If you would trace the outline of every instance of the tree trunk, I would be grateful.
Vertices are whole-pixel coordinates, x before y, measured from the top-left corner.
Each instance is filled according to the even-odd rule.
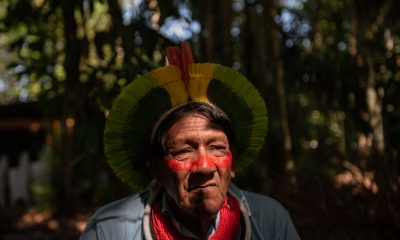
[[[384,137],[383,126],[382,107],[381,100],[378,95],[375,79],[376,79],[373,61],[370,51],[366,50],[366,54],[365,59],[368,71],[365,93],[367,106],[369,115],[369,124],[372,131],[374,147],[378,154],[379,155],[383,156],[385,151]]]
[[[110,10],[109,10],[112,20],[114,26],[114,30],[116,35],[116,38],[120,37],[122,41],[122,47],[124,50],[124,71],[126,75],[127,81],[129,82],[133,80],[137,73],[137,72],[132,63],[132,58],[136,58],[139,64],[139,69],[143,69],[141,68],[145,65],[142,65],[139,57],[135,56],[134,47],[134,34],[132,30],[128,27],[123,25],[121,9],[118,1],[111,0],[107,0]]]
[[[353,35],[356,37],[358,56],[362,59],[367,71],[365,77],[365,100],[367,107],[368,117],[368,121],[373,141],[371,158],[369,164],[375,174],[374,178],[378,186],[378,192],[375,204],[382,210],[376,214],[383,218],[392,217],[391,221],[398,223],[400,221],[395,209],[396,204],[393,195],[396,195],[391,188],[393,179],[390,178],[391,167],[388,163],[388,156],[385,149],[384,122],[382,111],[383,88],[381,93],[377,85],[374,61],[375,49],[377,49],[376,45],[380,45],[382,43],[376,43],[374,39],[380,39],[377,35],[384,21],[392,3],[389,1],[381,1],[378,11],[371,11],[371,9],[365,9],[369,6],[363,1],[355,1],[352,6],[355,17],[353,19]],[[364,15],[371,12],[377,15]]]
[[[222,13],[222,17],[220,20],[222,33],[220,41],[220,43],[222,47],[221,59],[220,63],[224,65],[231,66],[232,64],[232,60],[233,56],[232,51],[232,39],[231,35],[232,21],[232,0],[221,0],[220,3],[220,8]]]
[[[77,1],[65,0],[62,2],[63,10],[64,31],[65,39],[65,53],[64,66],[66,77],[65,81],[66,85],[64,93],[64,101],[61,119],[61,138],[56,153],[60,157],[61,176],[55,176],[58,178],[62,177],[62,184],[61,189],[58,190],[59,194],[57,203],[59,203],[61,212],[64,214],[66,209],[70,210],[76,207],[76,197],[74,194],[72,183],[73,180],[72,167],[71,163],[76,155],[76,149],[74,143],[75,134],[69,134],[66,124],[67,119],[71,117],[76,120],[79,113],[79,103],[76,102],[77,87],[79,86],[79,77],[80,51],[80,41],[77,37],[77,24],[74,17],[74,13],[77,6]]]
[[[214,1],[212,0],[207,0],[207,4],[203,7],[205,7],[204,16],[206,33],[205,34],[205,50],[206,58],[209,62],[213,60],[214,52],[214,18],[213,13]]]
[[[295,165],[293,156],[292,151],[292,138],[290,129],[289,124],[286,99],[287,99],[285,85],[284,70],[284,66],[282,54],[282,45],[280,39],[278,38],[279,34],[278,28],[274,20],[276,13],[276,9],[274,5],[269,8],[269,15],[268,17],[272,27],[270,32],[271,34],[271,47],[273,62],[275,63],[273,76],[276,89],[279,119],[282,136],[283,165],[286,175],[288,179],[292,184],[296,183],[295,169]]]

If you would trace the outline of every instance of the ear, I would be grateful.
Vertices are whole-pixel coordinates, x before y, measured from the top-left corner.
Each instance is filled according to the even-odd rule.
[[[153,178],[159,183],[161,182],[161,170],[160,170],[162,158],[161,160],[156,154],[152,153],[148,153],[146,157],[146,165]]]
[[[234,170],[232,168],[230,175],[231,175],[231,179],[235,178],[235,174],[236,175]]]

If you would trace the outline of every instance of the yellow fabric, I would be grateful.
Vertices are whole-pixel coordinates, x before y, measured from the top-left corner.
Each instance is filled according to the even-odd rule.
[[[183,81],[181,78],[181,74],[178,68],[172,65],[160,68],[154,70],[149,73],[156,81],[157,85],[164,88],[169,94],[171,98],[172,105],[175,106],[188,100],[188,94]]]

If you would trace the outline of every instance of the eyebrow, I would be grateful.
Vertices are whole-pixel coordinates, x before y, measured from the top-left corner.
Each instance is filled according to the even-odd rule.
[[[174,141],[168,141],[166,142],[166,146],[167,148],[171,148],[177,145],[182,144],[182,145],[189,144],[189,145],[193,144],[197,144],[198,142],[194,140],[186,138],[182,138]],[[206,139],[205,145],[206,143],[207,145],[214,142],[220,142],[227,143],[229,146],[229,141],[227,137],[225,136],[217,136],[213,137],[209,138],[211,139]]]

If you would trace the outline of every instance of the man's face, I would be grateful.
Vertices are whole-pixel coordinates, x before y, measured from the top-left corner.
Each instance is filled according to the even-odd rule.
[[[178,209],[185,215],[200,217],[207,217],[214,216],[218,212],[225,200],[227,195],[228,186],[233,175],[233,171],[231,170],[232,156],[226,134],[222,130],[216,126],[212,126],[209,120],[200,115],[191,114],[184,117],[177,122],[168,130],[166,138],[166,148],[167,152],[162,162],[159,166],[159,175],[158,179],[165,188],[169,198]]]

